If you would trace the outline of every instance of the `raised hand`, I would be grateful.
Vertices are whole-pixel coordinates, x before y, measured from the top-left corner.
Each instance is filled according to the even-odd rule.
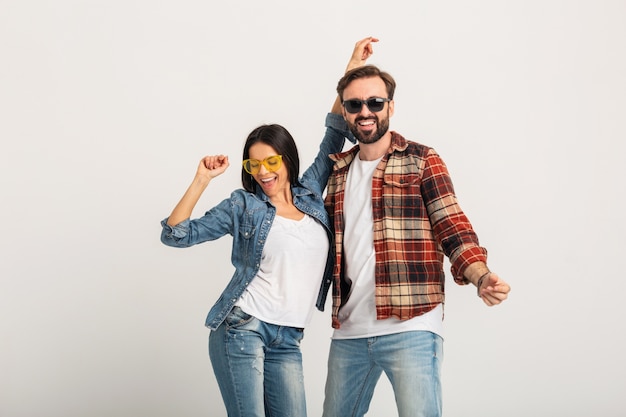
[[[346,72],[352,69],[362,66],[366,65],[366,62],[373,53],[373,47],[371,43],[378,42],[378,39],[373,37],[368,37],[356,42],[352,55],[346,68]]]
[[[214,178],[222,174],[229,166],[228,156],[222,155],[213,155],[209,156],[205,156],[200,162],[197,171],[197,175],[205,178],[210,179]]]
[[[222,174],[229,167],[228,157],[224,155],[205,156],[199,163],[195,177],[183,196],[176,206],[167,220],[167,224],[171,226],[175,226],[184,220],[190,217],[194,208],[202,194],[212,179]]]

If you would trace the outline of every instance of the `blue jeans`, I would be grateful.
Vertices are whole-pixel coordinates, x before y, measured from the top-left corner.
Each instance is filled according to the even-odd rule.
[[[412,331],[388,335],[360,339],[332,340],[329,355],[323,417],[361,417],[367,412],[377,383],[383,371],[389,379],[394,391],[399,417],[437,417],[442,415],[441,364],[443,357],[443,340],[436,334],[426,331]]]
[[[306,408],[300,343],[304,335],[303,329],[268,324],[244,312],[238,307],[234,307],[220,326],[209,334],[209,354],[213,368],[229,417],[306,417]]]

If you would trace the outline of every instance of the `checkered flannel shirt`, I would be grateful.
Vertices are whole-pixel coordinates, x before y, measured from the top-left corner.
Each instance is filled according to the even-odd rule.
[[[393,317],[404,320],[423,314],[444,301],[444,288],[445,276],[443,268],[444,253],[449,259],[454,280],[459,284],[469,284],[463,274],[468,265],[478,261],[487,262],[487,250],[479,246],[478,238],[468,219],[459,206],[448,171],[443,161],[434,149],[405,139],[396,132],[392,132],[391,147],[374,171],[372,186],[372,198],[374,247],[376,255],[375,277],[376,281],[375,299],[378,320]],[[357,154],[358,145],[348,151],[330,156],[336,163],[329,180],[325,205],[335,229],[335,251],[336,261],[333,274],[333,295],[332,326],[339,329],[338,311],[348,297],[349,285],[344,278],[342,250],[344,225],[343,208],[346,179],[350,164]]]

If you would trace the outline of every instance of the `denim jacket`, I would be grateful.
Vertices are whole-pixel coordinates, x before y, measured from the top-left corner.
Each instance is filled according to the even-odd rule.
[[[276,209],[258,186],[255,194],[241,189],[236,190],[226,199],[211,209],[202,217],[193,220],[187,219],[173,227],[167,225],[167,218],[161,222],[162,227],[161,240],[166,245],[176,247],[187,247],[207,241],[215,240],[227,234],[233,237],[231,261],[235,269],[233,276],[208,314],[205,325],[213,330],[217,329],[259,270],[264,245],[275,216]],[[332,280],[332,268],[334,259],[333,230],[327,213],[324,207],[323,193],[333,165],[329,155],[341,151],[345,137],[353,138],[347,129],[347,125],[340,115],[329,113],[326,118],[326,132],[314,162],[303,174],[298,184],[291,184],[294,205],[303,212],[314,218],[323,225],[331,242],[324,275],[321,279],[316,306],[322,312]]]

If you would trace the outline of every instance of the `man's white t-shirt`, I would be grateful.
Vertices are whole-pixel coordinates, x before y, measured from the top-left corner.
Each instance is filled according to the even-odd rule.
[[[373,241],[372,194],[372,178],[376,168],[382,158],[372,161],[362,161],[358,154],[350,165],[347,179],[344,200],[344,218],[345,224],[343,249],[346,268],[345,275],[352,283],[348,300],[339,312],[340,329],[334,329],[333,339],[346,339],[378,336],[416,330],[430,331],[443,337],[443,308],[441,304],[429,312],[417,317],[402,321],[393,317],[382,320],[376,320],[375,291],[375,254]]]

